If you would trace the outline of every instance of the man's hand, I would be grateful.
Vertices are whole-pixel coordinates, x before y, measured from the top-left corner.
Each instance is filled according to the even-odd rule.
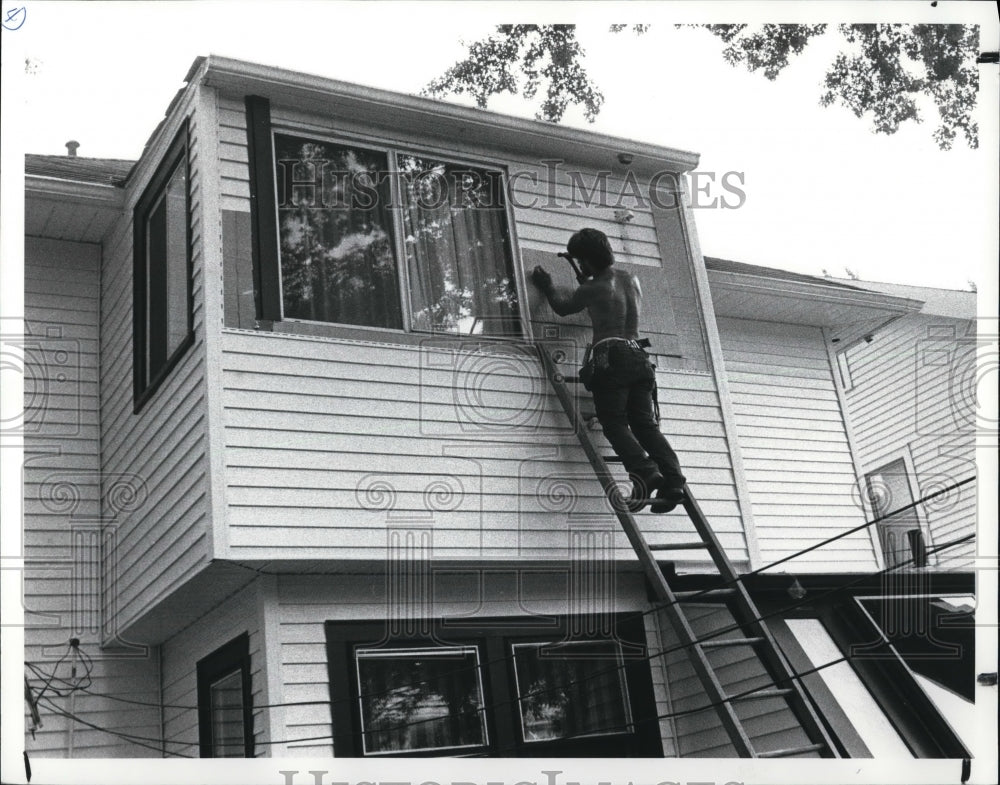
[[[531,274],[531,279],[535,286],[545,294],[550,293],[554,288],[551,276],[544,268],[539,265],[534,268]]]

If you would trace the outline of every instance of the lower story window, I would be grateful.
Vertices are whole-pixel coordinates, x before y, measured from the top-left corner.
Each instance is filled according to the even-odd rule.
[[[483,714],[484,704],[479,665],[479,650],[475,647],[357,649],[355,656],[363,747],[366,754],[408,751],[453,750],[485,746],[488,740]]]
[[[565,621],[560,629],[534,635],[527,631],[535,620],[528,618],[519,633],[515,618],[447,629],[441,619],[433,621],[426,637],[387,637],[385,623],[326,623],[336,756],[488,756],[517,757],[658,756],[662,754],[642,625],[633,619],[618,624],[607,636],[569,639]]]
[[[197,667],[199,728],[200,757],[254,757],[253,744],[250,663],[248,634],[236,638],[198,662]]]

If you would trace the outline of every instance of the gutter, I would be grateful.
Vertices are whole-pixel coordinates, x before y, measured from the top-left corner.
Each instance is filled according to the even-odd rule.
[[[891,311],[900,315],[920,311],[924,301],[858,289],[848,289],[804,282],[787,280],[749,274],[708,270],[708,275],[711,284],[733,291],[738,291],[751,295],[765,295],[793,298],[829,304],[850,305]]]
[[[440,127],[442,119],[472,129],[487,138],[500,136],[512,147],[529,147],[533,141],[542,147],[552,147],[554,143],[573,146],[606,159],[609,165],[623,152],[632,154],[636,169],[667,168],[681,173],[697,167],[700,157],[697,153],[630,140],[535,120],[528,120],[482,109],[462,106],[442,101],[353,84],[288,70],[212,55],[195,61],[189,76],[201,69],[203,84],[237,93],[263,93],[277,103],[294,105],[299,95],[329,105],[337,99],[382,112],[386,109],[427,119]]]
[[[69,200],[78,203],[83,202],[113,208],[121,208],[124,203],[124,193],[122,188],[114,185],[79,181],[49,176],[25,174],[25,197],[46,197]]]

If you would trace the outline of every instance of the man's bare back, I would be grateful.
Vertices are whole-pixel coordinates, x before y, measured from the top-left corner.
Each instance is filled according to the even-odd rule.
[[[556,287],[548,297],[551,307],[558,315],[563,316],[587,310],[591,320],[593,331],[593,344],[610,338],[637,339],[642,295],[640,283],[634,275],[624,270],[609,267],[604,269],[585,281],[574,291]]]

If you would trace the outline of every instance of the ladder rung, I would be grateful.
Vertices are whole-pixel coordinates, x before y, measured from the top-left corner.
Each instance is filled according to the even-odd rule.
[[[735,594],[737,590],[730,588],[717,589],[694,591],[683,591],[675,592],[675,596],[678,600],[697,599],[703,599],[708,600],[722,596],[731,596]]]
[[[671,544],[662,544],[650,545],[650,550],[655,551],[684,550],[691,550],[707,548],[709,544],[701,540],[696,542],[691,542]]]
[[[622,459],[616,455],[608,455],[606,456],[602,456],[604,461],[607,463],[623,463]]]
[[[729,700],[736,701],[741,701],[761,699],[783,697],[793,693],[793,689],[789,688],[779,688],[777,689],[764,689],[748,694],[736,696],[732,696]]]
[[[560,376],[563,383],[579,383],[580,381],[579,376],[577,375],[564,374]]]
[[[820,751],[825,749],[826,745],[821,743],[817,743],[808,745],[765,752],[759,752],[756,757],[763,758],[774,758],[787,757],[808,752]]]
[[[765,638],[759,637],[748,637],[746,638],[723,639],[700,641],[699,644],[702,648],[716,648],[738,646],[754,646],[763,642]]]

